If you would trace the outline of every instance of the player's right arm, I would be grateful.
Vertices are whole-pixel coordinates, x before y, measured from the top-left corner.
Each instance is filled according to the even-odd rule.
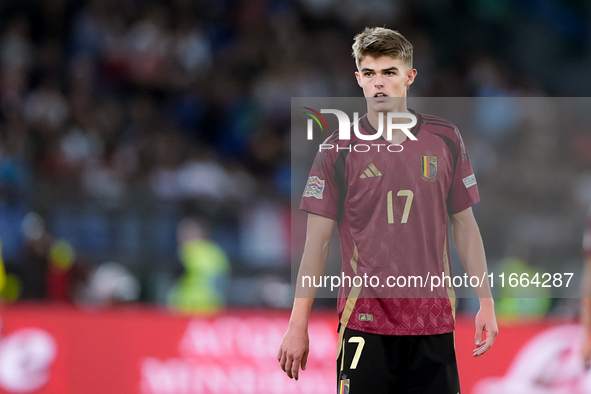
[[[305,370],[309,350],[308,327],[309,318],[313,302],[317,291],[315,287],[302,287],[302,276],[321,277],[324,272],[329,253],[329,247],[335,221],[326,217],[309,213],[308,218],[306,241],[298,275],[296,294],[288,328],[282,340],[278,354],[278,359],[282,369],[289,377],[298,380],[300,367]]]

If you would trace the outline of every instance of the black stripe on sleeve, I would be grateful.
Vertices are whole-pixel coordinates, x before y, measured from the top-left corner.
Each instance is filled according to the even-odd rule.
[[[452,155],[453,163],[453,170],[452,177],[449,188],[447,193],[446,204],[448,208],[448,212],[451,204],[451,192],[454,182],[456,174],[456,170],[458,155],[457,149],[456,145],[452,139],[444,135],[433,133],[441,138],[447,146],[450,151]]]
[[[456,145],[454,141],[450,138],[446,136],[441,134],[433,133],[435,135],[441,138],[447,146],[449,149],[452,155],[454,164],[454,173],[455,171],[455,166],[457,162],[457,158],[458,154]]]
[[[337,216],[337,223],[339,223],[342,217],[344,210],[344,204],[346,196],[347,190],[347,185],[345,173],[346,171],[346,161],[349,151],[350,150],[343,149],[339,154],[333,166],[334,171],[335,183],[337,187],[338,193],[337,207],[338,211]],[[350,144],[349,147],[353,147]]]

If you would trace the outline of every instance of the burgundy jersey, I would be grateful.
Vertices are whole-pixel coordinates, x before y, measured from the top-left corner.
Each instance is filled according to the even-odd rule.
[[[352,131],[350,140],[339,140],[338,132],[334,133],[323,143],[333,145],[334,149],[323,149],[316,155],[302,199],[300,209],[337,220],[342,252],[342,274],[350,277],[367,275],[379,278],[380,282],[340,286],[339,290],[338,311],[341,324],[354,330],[385,335],[426,335],[446,333],[454,330],[455,296],[451,287],[442,286],[431,292],[429,276],[451,275],[449,264],[448,215],[463,211],[480,201],[473,171],[464,145],[457,128],[453,124],[434,116],[416,113],[417,123],[411,130],[418,140],[407,139],[401,144],[403,150],[396,146],[390,151],[386,148],[391,144],[382,137],[374,141],[361,140]],[[359,119],[359,131],[363,134],[377,134],[365,116]],[[388,277],[399,278],[399,286],[388,286]],[[416,280],[417,276],[422,278],[426,287]],[[405,281],[415,276],[415,282]]]
[[[587,223],[584,235],[583,242],[583,250],[585,258],[591,258],[591,206],[587,217]]]

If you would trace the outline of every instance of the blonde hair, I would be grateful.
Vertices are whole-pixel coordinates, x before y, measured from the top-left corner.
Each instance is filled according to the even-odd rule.
[[[365,28],[365,30],[354,37],[354,41],[352,54],[355,59],[357,68],[365,56],[370,56],[377,58],[384,56],[389,56],[393,58],[398,59],[412,70],[413,47],[411,43],[397,31],[381,27],[374,28]]]

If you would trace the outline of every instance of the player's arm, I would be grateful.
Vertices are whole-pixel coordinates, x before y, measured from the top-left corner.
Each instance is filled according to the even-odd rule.
[[[472,208],[451,215],[450,217],[453,228],[453,236],[458,254],[466,272],[470,276],[475,276],[482,278],[488,275],[484,248],[479,229],[473,214]],[[493,344],[498,333],[498,329],[494,309],[494,303],[488,281],[489,280],[485,280],[481,287],[475,288],[480,301],[480,309],[476,317],[476,328],[475,343],[477,347],[473,352],[474,357],[484,354]],[[486,331],[486,339],[482,341],[482,330]]]
[[[308,327],[309,318],[313,302],[317,291],[315,287],[302,287],[302,277],[307,275],[311,278],[323,276],[329,253],[329,247],[335,221],[325,217],[313,214],[308,214],[307,234],[304,251],[298,275],[296,294],[288,328],[281,343],[278,354],[278,359],[283,370],[291,378],[299,379],[299,367],[305,370],[309,350]]]
[[[591,365],[591,292],[591,257],[587,257],[585,261],[584,274],[583,273],[582,286],[581,311],[581,324],[583,325],[584,331],[583,341],[581,350],[585,365],[588,369]]]

